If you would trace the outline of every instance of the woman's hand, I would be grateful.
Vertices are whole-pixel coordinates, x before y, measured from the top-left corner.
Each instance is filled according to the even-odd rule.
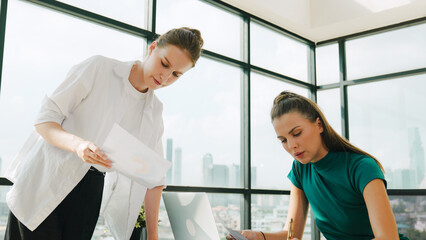
[[[251,230],[244,230],[242,231],[238,231],[249,240],[257,240],[257,233],[259,233]],[[227,240],[235,240],[235,238],[231,236],[233,235],[228,234],[226,237]]]
[[[112,162],[107,157],[105,153],[97,146],[93,143],[92,142],[83,140],[81,143],[79,143],[75,150],[76,154],[85,162],[91,164],[97,164],[103,166],[107,168],[111,168]]]
[[[83,161],[92,164],[97,164],[103,166],[107,168],[111,168],[112,163],[103,152],[100,148],[96,146],[93,142],[87,141],[64,130],[61,125],[55,122],[44,122],[39,124],[35,125],[36,130],[46,141],[52,145],[65,150],[76,153]]]

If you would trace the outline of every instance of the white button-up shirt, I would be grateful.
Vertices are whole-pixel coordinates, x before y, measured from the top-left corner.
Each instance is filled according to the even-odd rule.
[[[114,123],[118,124],[161,155],[163,155],[161,138],[163,133],[162,104],[150,89],[145,93],[138,92],[131,84],[128,79],[133,62],[122,62],[100,56],[94,56],[72,68],[65,80],[50,96],[44,99],[36,124],[46,122],[55,122],[59,124],[67,131],[86,140],[94,142],[97,146],[101,146]],[[34,131],[18,154],[6,173],[6,177],[14,183],[6,198],[9,208],[18,219],[31,230],[37,228],[71,191],[86,174],[91,165],[84,162],[74,153],[66,151],[49,144]],[[101,212],[107,221],[115,238],[129,240],[146,192],[146,187],[138,184],[126,177],[115,172],[107,172],[105,181]],[[165,185],[165,178],[156,185]]]

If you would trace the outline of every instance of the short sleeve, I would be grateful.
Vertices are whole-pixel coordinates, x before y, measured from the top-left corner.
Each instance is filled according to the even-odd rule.
[[[387,184],[383,173],[381,169],[374,159],[368,156],[364,156],[361,158],[355,159],[351,168],[351,172],[353,183],[357,191],[362,194],[365,187],[368,183],[375,179],[379,179],[383,180],[386,188]]]
[[[35,124],[46,122],[56,122],[60,124],[68,117],[84,98],[86,98],[92,89],[101,62],[104,57],[98,56],[94,56],[73,67],[69,72],[65,79],[51,95],[50,97],[46,96],[43,101],[42,105],[36,120]]]
[[[303,190],[301,179],[301,175],[300,174],[301,170],[298,165],[296,161],[294,159],[292,166],[292,168],[287,177],[288,177],[293,184],[295,186],[298,188]]]

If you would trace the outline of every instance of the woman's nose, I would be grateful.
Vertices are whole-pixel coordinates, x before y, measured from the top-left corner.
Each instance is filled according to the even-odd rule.
[[[170,70],[164,70],[161,74],[160,76],[162,81],[163,83],[164,81],[164,83],[168,81],[168,80],[171,76],[172,75],[172,71]]]
[[[288,145],[289,148],[292,149],[296,147],[297,147],[297,145],[296,141],[288,139],[287,141]]]

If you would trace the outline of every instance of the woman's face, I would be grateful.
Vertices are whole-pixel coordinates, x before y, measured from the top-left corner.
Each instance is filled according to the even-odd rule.
[[[144,74],[143,80],[145,85],[149,88],[153,90],[170,85],[176,81],[181,75],[187,71],[192,68],[193,64],[187,52],[173,45],[167,45],[163,47],[158,47],[157,42],[153,42],[150,46],[149,50],[149,54],[143,64]]]
[[[306,164],[310,162],[315,162],[323,158],[328,152],[322,141],[321,134],[323,131],[323,126],[318,117],[315,122],[311,122],[298,112],[294,111],[294,112],[287,113],[278,118],[273,121],[273,125],[277,134],[277,138],[281,141],[283,146],[288,153],[292,155],[295,159],[303,164]]]

